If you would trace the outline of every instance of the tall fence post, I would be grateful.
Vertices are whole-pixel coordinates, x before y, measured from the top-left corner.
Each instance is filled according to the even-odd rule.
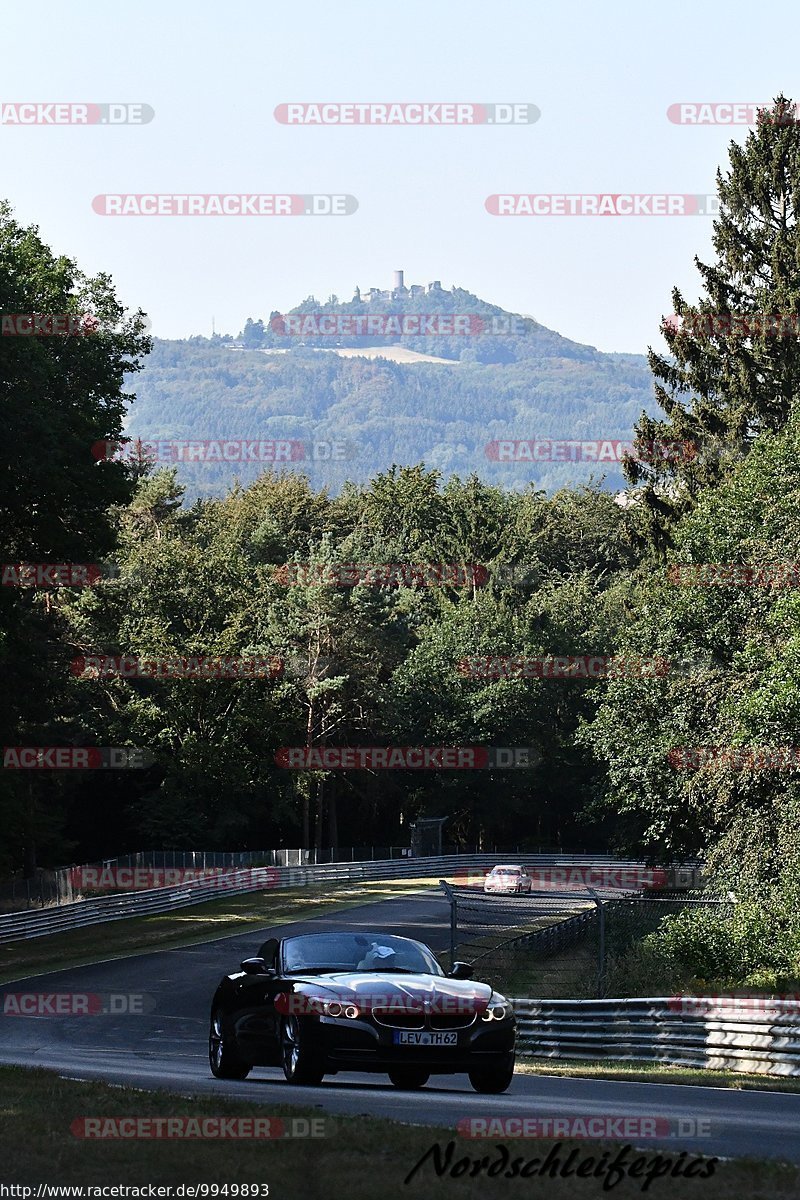
[[[444,892],[450,905],[450,965],[451,969],[455,961],[455,957],[457,944],[457,905],[456,896],[450,884],[443,880],[439,880],[439,885]]]
[[[605,906],[595,889],[587,887],[587,891],[591,896],[597,908],[598,914],[599,941],[598,954],[598,967],[597,990],[598,998],[603,998],[605,969]]]

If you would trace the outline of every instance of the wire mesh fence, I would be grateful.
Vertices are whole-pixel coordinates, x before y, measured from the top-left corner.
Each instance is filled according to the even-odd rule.
[[[619,997],[653,993],[653,986],[671,987],[668,964],[655,961],[645,939],[659,929],[665,918],[698,905],[714,907],[721,922],[730,918],[736,900],[687,889],[634,894],[614,888],[586,888],[572,891],[534,890],[524,894],[488,894],[478,886],[454,887],[442,880],[439,884],[450,902],[450,961],[465,960],[475,964],[476,974],[507,994],[533,996],[541,999]]]

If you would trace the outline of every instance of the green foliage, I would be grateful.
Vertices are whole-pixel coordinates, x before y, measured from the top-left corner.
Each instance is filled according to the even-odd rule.
[[[192,339],[181,342],[156,341],[146,367],[136,382],[137,401],[125,430],[130,437],[153,441],[192,441],[209,439],[292,440],[305,443],[306,457],[299,465],[316,487],[340,491],[350,480],[363,485],[395,463],[413,467],[422,462],[446,476],[479,474],[486,482],[522,491],[532,484],[550,490],[605,476],[609,487],[624,486],[618,462],[497,461],[487,456],[486,445],[499,439],[630,440],[632,426],[643,407],[652,408],[650,376],[644,356],[607,354],[569,342],[545,330],[552,342],[530,335],[515,339],[527,353],[507,362],[399,363],[384,359],[346,358],[305,347],[274,353],[237,348],[222,339]],[[180,464],[180,476],[190,498],[224,495],[235,480],[250,484],[269,463],[217,462]],[[342,457],[314,457],[313,443],[331,443]]]
[[[121,464],[98,464],[90,449],[95,442],[120,438],[128,396],[123,387],[149,347],[142,313],[126,316],[107,275],[86,278],[71,259],[55,255],[40,239],[37,228],[18,225],[6,204],[0,204],[0,314],[74,315],[93,331],[83,336],[0,336],[0,388],[4,435],[0,476],[0,521],[3,563],[92,563],[115,544],[109,506],[126,503],[133,491],[129,471]],[[74,734],[74,716],[66,702],[63,680],[68,654],[52,616],[53,594],[4,586],[0,590],[0,662],[4,684],[0,696],[0,729],[3,745],[58,743]],[[68,783],[45,785],[40,773],[3,772],[0,781],[1,868],[21,860],[32,870],[39,850],[48,856],[64,849],[61,831]]]
[[[276,657],[290,666],[279,678],[248,681],[82,678],[72,683],[73,697],[93,737],[113,745],[116,738],[155,750],[158,765],[119,799],[118,839],[177,845],[224,845],[407,843],[407,823],[420,814],[449,816],[449,839],[551,843],[591,834],[578,818],[590,771],[589,755],[572,747],[571,733],[590,708],[594,682],[467,678],[458,665],[466,656],[604,652],[610,628],[605,591],[630,558],[622,509],[596,488],[548,500],[531,492],[511,496],[472,477],[446,480],[420,467],[391,469],[364,488],[349,486],[334,500],[295,474],[266,474],[248,488],[183,509],[172,470],[144,477],[128,507],[117,509],[118,541],[113,578],[72,598],[61,610],[71,644],[83,655]],[[528,771],[295,773],[275,768],[275,752],[283,745],[489,745],[542,747],[548,767]],[[351,563],[480,564],[489,576],[484,584],[333,586],[318,579],[314,569]],[[287,587],[286,564],[309,570]]]
[[[760,116],[756,130],[748,134],[743,146],[731,141],[729,171],[716,173],[720,215],[714,221],[713,243],[717,258],[712,265],[695,260],[705,291],[697,305],[690,305],[676,287],[671,298],[679,322],[661,327],[670,352],[666,357],[651,350],[648,359],[656,382],[655,397],[667,419],[656,419],[644,413],[636,426],[638,448],[658,443],[683,443],[694,451],[691,457],[655,458],[652,462],[628,460],[626,474],[630,481],[643,483],[641,512],[648,537],[660,545],[668,542],[675,518],[688,511],[704,489],[722,479],[731,464],[746,454],[758,434],[783,428],[796,397],[800,363],[800,301],[798,197],[800,193],[800,127],[794,117],[794,103],[781,94]]]

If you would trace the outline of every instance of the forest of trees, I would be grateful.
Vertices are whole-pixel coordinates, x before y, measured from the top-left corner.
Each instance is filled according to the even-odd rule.
[[[92,459],[91,443],[120,437],[129,381],[149,350],[140,315],[123,317],[108,277],[88,281],[4,210],[0,216],[0,301],[3,311],[92,311],[100,332],[81,339],[0,339],[0,378],[8,432],[0,492],[6,562],[98,562],[104,569],[100,582],[85,588],[1,587],[0,642],[4,673],[0,713],[4,745],[140,746],[152,753],[153,764],[139,771],[3,771],[0,781],[1,871],[146,847],[259,848],[275,845],[408,844],[408,824],[419,816],[446,816],[451,841],[620,849],[658,859],[694,853],[706,858],[712,887],[735,889],[740,902],[723,938],[715,921],[693,914],[665,923],[657,951],[722,976],[773,986],[800,975],[800,777],[795,749],[800,745],[800,340],[766,330],[690,320],[666,331],[669,355],[650,355],[661,416],[641,414],[635,427],[639,447],[658,439],[692,445],[693,455],[646,464],[630,459],[627,505],[599,487],[508,490],[471,472],[441,474],[429,464],[399,464],[329,491],[295,472],[270,473],[218,496],[186,503],[174,470]],[[780,97],[719,174],[713,264],[698,263],[703,292],[695,306],[673,295],[677,315],[800,313],[800,127],[781,118],[790,102]],[[275,763],[281,746],[538,746],[540,761],[527,771],[291,771]],[[159,658],[223,655],[280,659],[286,668],[262,679],[131,679],[75,671],[73,660],[99,654]],[[471,678],[459,664],[475,655],[535,658],[590,655],[660,660],[664,670],[608,678]],[[431,587],[411,580],[338,586],[330,581],[334,564],[481,564],[480,579]],[[371,394],[375,422],[383,420],[380,393]]]
[[[336,444],[343,449],[342,459],[313,460],[311,448],[304,466],[312,485],[338,491],[347,482],[366,483],[378,472],[395,465],[415,466],[421,462],[445,474],[478,475],[488,483],[522,491],[532,484],[550,491],[604,477],[608,489],[625,486],[618,463],[598,465],[587,461],[494,462],[487,454],[487,445],[494,440],[573,439],[581,440],[630,439],[633,424],[643,409],[653,410],[652,382],[644,355],[608,354],[574,343],[538,325],[533,332],[504,340],[517,349],[517,357],[494,361],[454,361],[452,365],[342,357],[306,346],[273,353],[237,348],[223,338],[157,341],[135,385],[137,398],[125,427],[130,437],[144,440],[279,439]],[[181,463],[178,474],[190,501],[200,496],[223,496],[235,481],[252,482],[259,471],[255,463]],[[459,351],[489,353],[495,337],[459,337]],[[406,338],[407,346],[422,353],[439,354],[449,348],[427,338]],[[411,307],[406,301],[383,304],[396,309]],[[326,307],[309,300],[314,312]]]
[[[441,481],[434,472],[405,468],[378,475],[367,489],[348,488],[336,499],[312,491],[302,476],[266,474],[247,489],[185,509],[170,469],[141,478],[131,503],[113,510],[117,542],[109,578],[59,598],[53,615],[62,641],[53,663],[61,732],[98,745],[140,745],[156,753],[156,765],[140,774],[34,782],[63,813],[71,851],[91,857],[138,845],[253,847],[307,844],[409,844],[408,822],[418,815],[448,815],[450,840],[575,842],[598,824],[576,824],[591,772],[588,752],[572,748],[577,723],[591,712],[596,680],[471,680],[458,665],[472,655],[608,654],[616,621],[605,600],[609,584],[633,563],[619,506],[604,492],[508,495],[475,479]],[[347,772],[342,778],[278,770],[274,756],[281,746],[313,745],[539,745],[544,761],[533,770],[456,772]],[[234,656],[286,665],[261,679],[130,679],[71,671],[70,662],[99,655],[157,658]],[[412,586],[331,586],[323,567],[335,564],[479,564],[476,585]],[[48,720],[26,725],[25,745],[47,738]],[[23,821],[30,819],[28,781],[15,781]],[[63,859],[68,847],[48,847]]]

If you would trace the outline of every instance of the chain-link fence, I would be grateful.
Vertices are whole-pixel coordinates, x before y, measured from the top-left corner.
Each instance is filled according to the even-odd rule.
[[[658,994],[678,985],[670,976],[670,965],[655,955],[646,943],[647,935],[655,932],[666,917],[695,906],[712,906],[722,922],[730,918],[736,900],[690,890],[664,889],[636,895],[609,886],[568,891],[534,890],[527,894],[486,893],[479,887],[455,887],[439,881],[450,904],[450,936],[449,961],[464,960],[475,964],[475,974],[507,994],[549,999]]]

